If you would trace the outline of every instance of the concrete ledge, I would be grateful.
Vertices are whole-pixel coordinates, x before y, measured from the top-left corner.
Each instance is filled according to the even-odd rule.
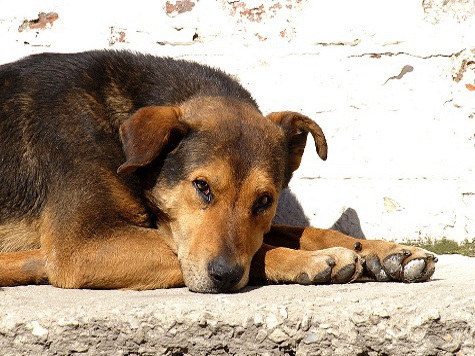
[[[419,284],[379,283],[321,286],[271,286],[252,288],[237,294],[205,295],[195,294],[183,289],[161,290],[139,292],[127,291],[64,290],[46,286],[32,286],[0,289],[0,346],[2,355],[71,355],[75,354],[96,355],[214,355],[227,354],[250,355],[258,354],[283,355],[451,355],[475,355],[475,259],[458,256],[442,256],[432,282]]]

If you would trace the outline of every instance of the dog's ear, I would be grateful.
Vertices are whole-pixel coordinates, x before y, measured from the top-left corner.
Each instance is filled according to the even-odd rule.
[[[140,109],[128,119],[120,126],[120,136],[126,158],[126,162],[119,167],[117,171],[120,174],[130,174],[139,168],[150,164],[168,144],[180,139],[187,133],[188,129],[187,125],[179,121],[182,115],[181,109],[177,107],[167,106],[151,106]]]
[[[306,144],[308,133],[311,133],[314,139],[318,155],[322,160],[326,160],[328,148],[326,140],[321,127],[308,117],[296,112],[285,111],[283,112],[277,112],[267,115],[268,118],[283,129],[287,143],[288,159],[285,176],[286,184],[288,183],[293,173],[300,165],[302,157]]]

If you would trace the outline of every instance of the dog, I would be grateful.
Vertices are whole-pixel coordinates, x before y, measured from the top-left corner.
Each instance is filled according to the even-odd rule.
[[[133,289],[138,290],[186,286],[193,292],[213,293],[238,291],[248,284],[289,283],[309,284],[346,283],[366,278],[381,281],[421,282],[429,280],[435,269],[436,256],[422,249],[379,240],[359,240],[332,230],[271,224],[279,196],[300,164],[308,134],[313,136],[318,156],[325,161],[327,154],[327,142],[320,126],[303,114],[288,111],[271,113],[263,116],[251,94],[236,81],[220,70],[193,62],[130,52],[98,50],[75,54],[37,54],[0,67],[0,286],[48,283],[61,288]]]

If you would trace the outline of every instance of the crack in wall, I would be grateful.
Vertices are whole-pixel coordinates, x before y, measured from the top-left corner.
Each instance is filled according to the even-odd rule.
[[[377,59],[383,57],[406,56],[422,59],[443,58],[449,58],[460,55],[465,49],[448,54],[443,54],[445,53],[426,55],[427,56],[422,55],[418,55],[413,53],[401,51],[397,52],[368,52],[360,54],[352,55],[348,56],[348,58],[358,58],[369,57]]]

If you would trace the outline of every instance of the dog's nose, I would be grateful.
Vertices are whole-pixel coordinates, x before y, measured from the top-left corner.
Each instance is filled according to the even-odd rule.
[[[210,278],[214,284],[217,291],[226,291],[230,290],[239,283],[244,273],[244,268],[239,265],[231,265],[222,257],[218,257],[210,262],[208,266],[208,272]]]

